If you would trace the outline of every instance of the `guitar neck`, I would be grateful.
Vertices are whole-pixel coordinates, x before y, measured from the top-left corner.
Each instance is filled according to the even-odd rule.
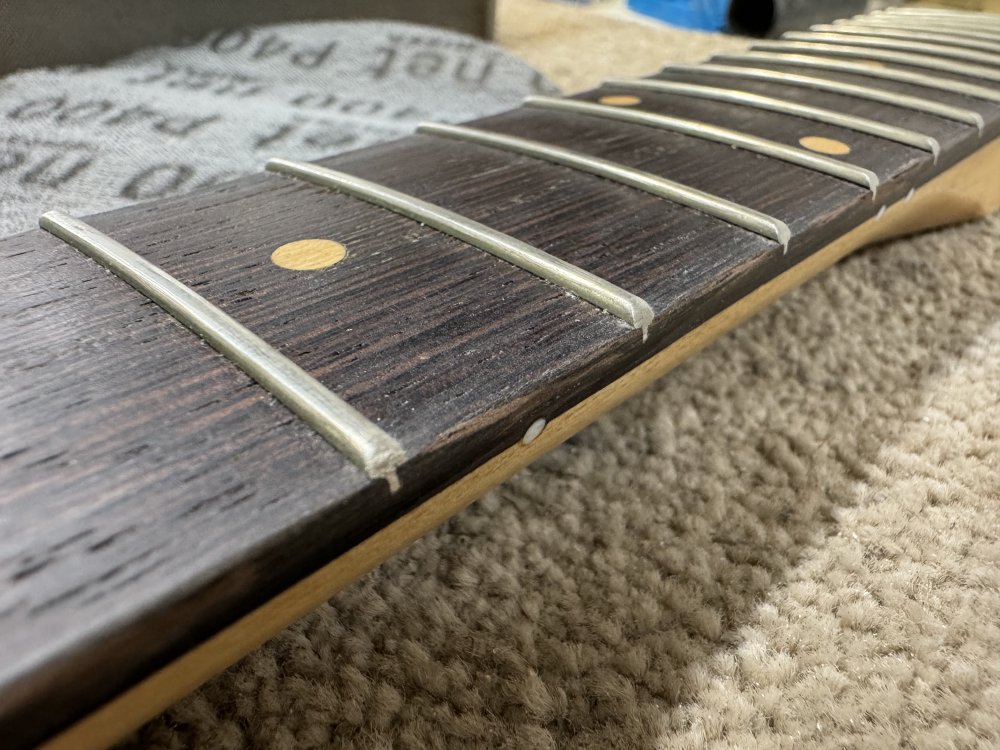
[[[196,192],[78,220],[48,213],[42,228],[0,241],[0,271],[7,289],[0,301],[0,500],[4,529],[0,560],[7,584],[0,593],[0,733],[13,748],[49,739],[66,747],[106,744],[171,701],[759,308],[857,247],[893,235],[980,215],[1000,205],[996,174],[1000,128],[1000,24],[964,14],[935,15],[935,40],[913,38],[916,14],[884,13],[705,63],[670,67],[647,79],[615,81],[567,99],[531,99],[518,109],[457,127],[429,126],[409,138],[307,164],[279,158],[259,174]]]

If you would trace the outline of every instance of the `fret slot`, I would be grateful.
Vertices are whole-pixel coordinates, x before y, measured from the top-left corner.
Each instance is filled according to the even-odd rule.
[[[879,185],[878,176],[871,170],[774,141],[702,122],[637,110],[591,103],[582,101],[549,97],[528,97],[525,101],[526,106],[598,117],[665,130],[720,143],[781,160],[854,183],[869,189],[874,197]]]
[[[983,65],[1000,65],[1000,54],[952,47],[945,45],[906,41],[872,36],[855,36],[844,32],[831,33],[806,31],[808,32],[785,32],[781,38],[793,41],[838,44],[846,44],[861,47],[867,47],[928,55],[932,55],[939,58],[950,58]]]
[[[834,72],[839,72],[911,84],[941,91],[955,93],[994,102],[1000,102],[1000,91],[953,79],[939,77],[917,72],[882,66],[877,67],[828,57],[751,50],[743,53],[724,53],[713,56],[712,60],[717,60],[741,64],[746,63],[758,63],[771,64]]]
[[[633,90],[646,90],[662,93],[696,97],[748,106],[813,120],[865,133],[930,152],[935,162],[940,152],[939,142],[931,136],[866,118],[845,114],[831,110],[733,89],[654,79],[626,79],[609,81],[604,85]]]
[[[844,44],[835,44],[784,40],[771,42],[758,42],[751,46],[752,50],[795,53],[815,53],[855,59],[864,59],[929,69],[1000,82],[1000,70],[984,66],[951,61],[939,57]]]
[[[842,22],[834,24],[821,24],[810,27],[810,31],[855,36],[882,37],[886,38],[947,45],[996,53],[1000,53],[1000,39],[984,40],[964,37],[946,32],[942,33],[936,29],[933,33],[914,29],[906,30],[857,22]]]
[[[363,200],[424,224],[451,236],[550,282],[641,330],[644,340],[654,316],[652,308],[646,301],[608,281],[517,239],[447,209],[361,178],[309,163],[276,158],[267,161],[267,169]]]
[[[671,65],[664,68],[662,72],[675,72],[695,74],[709,74],[772,82],[781,84],[794,85],[866,99],[904,108],[927,113],[975,126],[981,134],[985,125],[983,116],[972,110],[931,101],[917,97],[900,94],[889,90],[844,82],[820,77],[800,75],[779,71],[741,66],[702,63],[695,65]]]
[[[791,236],[790,228],[782,221],[744,206],[656,175],[575,151],[531,140],[468,127],[425,122],[418,128],[418,132],[429,135],[445,137],[503,150],[596,175],[646,192],[699,211],[778,242],[786,253]]]
[[[60,211],[48,211],[39,218],[40,226],[103,266],[161,307],[196,334],[276,397],[330,443],[371,477],[386,479],[393,491],[398,488],[397,469],[407,457],[397,441],[274,348],[189,287],[120,243],[84,222]]]

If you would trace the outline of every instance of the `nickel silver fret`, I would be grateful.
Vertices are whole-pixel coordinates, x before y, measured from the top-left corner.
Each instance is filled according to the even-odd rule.
[[[848,44],[861,47],[869,47],[936,56],[943,58],[951,58],[984,65],[1000,65],[1000,54],[983,52],[920,42],[910,42],[873,36],[854,36],[844,33],[798,32],[787,32],[781,37],[792,41],[813,42],[836,44]]]
[[[929,24],[933,25],[934,29],[948,29],[950,33],[976,36],[982,34],[982,38],[993,39],[1000,33],[1000,29],[992,30],[990,26],[984,26],[981,22],[956,20],[939,17],[929,19],[925,17],[878,13],[866,15],[856,15],[848,19],[838,19],[834,24],[855,24],[881,28],[894,28],[920,30],[926,30]]]
[[[267,169],[337,191],[382,207],[445,233],[552,283],[623,320],[641,331],[644,339],[655,315],[646,301],[608,281],[515,238],[447,209],[365,179],[309,163],[280,159],[269,159]]]
[[[885,27],[842,22],[838,24],[821,24],[810,27],[810,31],[847,35],[877,37],[932,43],[972,49],[995,53],[1000,53],[1000,40],[995,39],[990,41],[968,38],[946,32],[942,32],[936,29],[932,32],[896,29]]]
[[[958,80],[884,66],[874,66],[827,57],[750,50],[742,53],[724,53],[715,55],[712,59],[730,61],[736,63],[764,63],[818,70],[856,74],[868,77],[903,82],[938,90],[962,94],[989,101],[1000,102],[1000,91]]]
[[[997,40],[1000,36],[1000,30],[977,23],[939,18],[930,19],[924,18],[893,15],[871,15],[867,16],[856,16],[849,20],[836,21],[835,24],[848,23],[857,23],[874,28],[887,29],[900,29],[920,31],[925,31],[930,24],[935,31],[941,31],[960,36],[967,36],[987,40]]]
[[[770,140],[702,122],[642,111],[576,100],[547,97],[527,97],[525,104],[531,107],[569,112],[636,124],[674,132],[720,143],[761,154],[842,179],[868,188],[875,196],[880,180],[873,171],[831,158]]]
[[[799,86],[877,101],[904,108],[925,112],[972,125],[982,132],[985,124],[982,116],[977,112],[883,89],[812,76],[806,76],[772,70],[732,65],[720,65],[708,63],[693,65],[680,64],[667,66],[662,70],[698,74],[702,73],[766,81]]]
[[[397,469],[407,457],[398,442],[293,362],[192,289],[123,245],[84,222],[60,211],[50,211],[40,216],[40,226],[107,268],[176,318],[270,392],[354,463],[361,467],[372,477],[387,479],[393,491],[398,487]]]
[[[955,19],[983,25],[1000,27],[1000,16],[994,13],[961,10],[955,9],[924,7],[891,7],[879,13],[887,16],[924,17],[938,19]]]
[[[782,221],[742,205],[653,174],[578,152],[532,140],[461,126],[432,123],[422,125],[417,129],[420,133],[450,138],[495,148],[583,171],[626,185],[697,210],[778,242],[786,252],[791,236],[790,228]]]
[[[865,133],[930,152],[936,162],[941,149],[937,140],[925,134],[862,117],[845,114],[835,111],[733,89],[654,79],[609,80],[605,85],[618,88],[677,94],[733,103],[813,120]]]
[[[859,46],[794,41],[759,42],[752,45],[751,50],[797,53],[816,53],[855,59],[864,59],[930,69],[994,81],[1000,81],[1000,69],[952,61],[928,55],[899,52]]]

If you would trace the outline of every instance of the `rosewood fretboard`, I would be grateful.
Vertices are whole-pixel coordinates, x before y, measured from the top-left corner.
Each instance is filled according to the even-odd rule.
[[[228,360],[127,284],[53,234],[37,229],[0,242],[0,576],[0,745],[29,746],[71,725],[432,497],[626,373],[774,278],[800,264],[1000,135],[1000,24],[967,15],[884,14],[810,41],[768,43],[745,55],[722,55],[706,67],[672,67],[644,82],[616,82],[572,98],[604,109],[563,107],[541,102],[469,124],[477,130],[517,137],[644,172],[774,219],[790,231],[787,247],[765,232],[592,171],[432,131],[318,162],[442,207],[557,257],[644,300],[654,313],[645,339],[637,327],[549,281],[428,225],[336,190],[270,171],[186,195],[91,217],[86,222],[179,280],[281,352],[400,444],[399,489],[355,464]],[[270,262],[275,247],[304,238],[333,239],[347,247],[347,258],[323,271],[289,271]],[[702,125],[696,129],[616,118],[615,111],[664,115]],[[844,165],[836,174],[809,161],[810,154]],[[934,27],[936,40],[918,38],[919,19]],[[759,141],[781,144],[783,154],[769,154]]]

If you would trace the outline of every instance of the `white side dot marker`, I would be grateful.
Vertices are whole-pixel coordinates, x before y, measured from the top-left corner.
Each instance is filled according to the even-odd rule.
[[[526,431],[522,440],[522,444],[527,445],[531,443],[540,436],[547,423],[545,419],[539,418],[532,423]]]

